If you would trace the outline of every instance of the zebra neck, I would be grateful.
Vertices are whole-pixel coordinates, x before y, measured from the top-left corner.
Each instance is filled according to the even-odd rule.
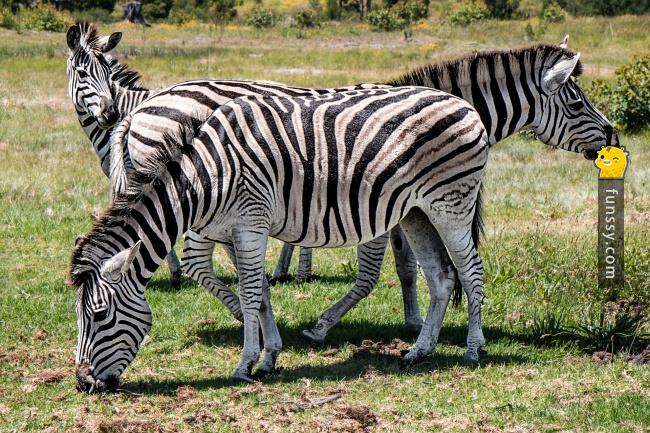
[[[533,124],[536,110],[540,105],[540,98],[538,86],[532,82],[526,64],[522,62],[516,68],[508,62],[502,62],[497,69],[494,63],[487,62],[481,64],[473,63],[458,68],[448,65],[441,67],[425,67],[420,71],[411,73],[388,84],[395,85],[410,85],[430,87],[455,95],[471,103],[479,114],[488,134],[489,144],[494,144],[521,130],[530,128]]]
[[[115,96],[117,106],[120,113],[120,118],[123,118],[145,100],[154,92],[150,90],[134,90],[122,87],[117,87],[115,90]]]
[[[127,237],[129,245],[133,245],[139,240],[143,241],[139,253],[141,269],[137,270],[138,279],[141,284],[145,285],[172,249],[177,241],[191,226],[197,205],[196,200],[197,194],[193,187],[193,182],[183,173],[172,173],[168,171],[159,178],[151,179],[144,184],[138,179],[131,180],[133,187],[141,191],[134,194],[130,192],[124,197],[117,197],[109,212],[115,212],[119,214],[117,223],[110,228],[116,231],[112,234],[116,240]],[[175,163],[170,164],[176,167]]]

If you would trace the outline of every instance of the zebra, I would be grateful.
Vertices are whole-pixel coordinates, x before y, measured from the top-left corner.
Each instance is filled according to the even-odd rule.
[[[76,248],[71,261],[70,280],[78,290],[77,313],[79,335],[76,356],[78,387],[86,391],[114,388],[151,326],[151,311],[143,295],[146,284],[178,237],[190,229],[213,241],[233,244],[240,278],[240,297],[244,319],[244,346],[241,360],[233,374],[233,380],[248,382],[272,372],[282,346],[265,281],[263,266],[268,236],[308,247],[343,247],[371,242],[401,223],[424,270],[433,299],[442,299],[439,262],[430,252],[438,234],[448,249],[471,302],[479,301],[483,283],[481,261],[470,234],[489,148],[486,131],[476,110],[464,100],[437,90],[420,87],[396,87],[381,89],[365,89],[310,96],[286,97],[250,96],[233,99],[215,111],[196,134],[182,131],[148,158],[144,167],[131,173],[125,195],[118,194],[106,214]],[[437,303],[407,358],[418,359],[432,351],[446,307],[446,302]],[[259,333],[261,327],[265,355],[254,377],[250,373],[260,354]],[[473,340],[467,350],[477,350]]]
[[[596,142],[601,139],[600,145],[619,146],[617,133],[603,114],[591,103],[575,81],[582,71],[579,54],[568,50],[568,34],[558,46],[540,45],[515,50],[479,52],[443,63],[421,67],[387,83],[393,86],[416,85],[439,89],[465,99],[476,108],[488,132],[488,142],[492,145],[522,130],[531,130],[543,142],[561,142],[569,133],[584,141]],[[368,261],[360,261],[359,273],[371,284],[357,285],[332,306],[323,312],[314,326],[301,334],[312,343],[323,343],[330,328],[341,320],[342,316],[373,290],[379,276],[380,265],[368,266]],[[411,304],[410,310],[417,310],[417,296],[415,282],[417,278],[417,262],[399,225],[391,231],[390,238],[402,282],[404,304]],[[593,160],[598,155],[590,148],[585,150],[585,158]],[[551,85],[545,86],[545,77],[559,71]],[[375,256],[382,260],[386,244],[383,249],[376,245]],[[447,277],[456,281],[455,288],[460,288],[455,275],[451,274]],[[584,119],[580,122],[566,122],[567,118]],[[455,300],[459,301],[462,292],[455,291]],[[480,231],[478,225],[475,229],[476,242]],[[441,250],[441,256],[448,260]],[[601,131],[605,132],[603,140]]]

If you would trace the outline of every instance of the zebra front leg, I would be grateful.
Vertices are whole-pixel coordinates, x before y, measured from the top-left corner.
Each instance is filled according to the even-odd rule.
[[[181,285],[182,278],[182,274],[180,262],[173,248],[166,258],[167,260],[171,276],[170,281],[172,288],[176,289],[180,289]]]
[[[302,335],[311,342],[316,343],[322,343],[331,327],[338,323],[345,314],[361,300],[368,296],[375,287],[377,283],[381,268],[388,240],[388,232],[380,237],[363,245],[359,245],[357,252],[359,264],[359,269],[354,286],[348,293],[335,304],[324,312],[319,318],[315,326],[311,329],[302,331]]]
[[[233,242],[240,280],[240,300],[244,322],[244,344],[241,359],[239,364],[233,373],[232,379],[233,383],[252,382],[251,372],[260,355],[259,334],[260,325],[261,307],[264,302],[265,279],[264,264],[268,234],[268,228],[251,227],[243,225],[235,225],[232,230]],[[273,355],[277,358],[277,354]]]
[[[391,230],[390,238],[395,261],[396,271],[400,281],[402,290],[405,323],[407,328],[413,332],[420,333],[423,323],[417,297],[417,261],[413,252],[400,226],[397,226]]]
[[[205,288],[225,305],[233,316],[239,321],[243,321],[239,298],[229,289],[227,285],[217,278],[213,268],[212,257],[214,251],[215,243],[205,239],[195,232],[190,231],[186,233],[184,244],[183,257],[181,263],[181,267],[184,273]]]
[[[297,272],[296,281],[300,283],[313,281],[315,277],[312,273],[312,249],[310,248],[301,247],[300,250],[298,271]]]
[[[438,232],[423,212],[414,208],[400,224],[417,259],[424,273],[430,293],[430,302],[426,319],[414,346],[404,357],[401,363],[405,365],[416,363],[434,351],[454,285],[455,279],[455,272]]]
[[[269,285],[266,281],[262,299],[262,303],[260,307],[260,324],[263,338],[264,350],[264,356],[261,362],[253,376],[256,380],[260,380],[272,373],[275,369],[277,358],[282,348],[282,341],[273,312],[271,302],[271,293]]]
[[[288,270],[290,265],[292,256],[294,250],[294,246],[288,243],[284,243],[281,251],[279,259],[273,274],[269,282],[272,284],[278,282],[282,283],[288,281],[290,277]]]

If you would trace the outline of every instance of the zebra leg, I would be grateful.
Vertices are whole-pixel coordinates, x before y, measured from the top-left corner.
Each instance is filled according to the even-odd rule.
[[[479,354],[483,349],[485,342],[481,322],[481,312],[484,293],[484,269],[473,239],[470,225],[460,228],[439,226],[438,230],[456,269],[461,284],[468,298],[468,324],[467,349],[464,357],[466,361],[479,362]]]
[[[454,286],[455,278],[454,269],[438,233],[425,214],[414,208],[400,224],[421,267],[425,276],[430,293],[430,301],[426,319],[414,346],[404,357],[401,363],[408,365],[419,361],[434,351],[439,335],[448,303]]]
[[[359,268],[354,286],[348,293],[335,304],[324,312],[319,318],[315,326],[311,329],[302,331],[302,335],[311,342],[316,343],[322,343],[331,327],[338,323],[345,314],[360,301],[369,295],[371,291],[375,288],[379,275],[388,240],[388,232],[380,237],[365,244],[359,246],[357,249]]]
[[[173,250],[168,254],[167,259],[168,264],[171,275],[170,281],[172,288],[176,289],[180,289],[181,285],[181,279],[182,275],[181,266],[180,262],[174,250]]]
[[[314,279],[314,275],[312,273],[312,248],[300,248],[299,263],[296,279],[298,283],[311,281]]]
[[[417,296],[417,261],[413,252],[400,226],[397,226],[391,230],[390,238],[395,260],[396,271],[401,284],[404,308],[404,313],[406,328],[414,332],[420,333],[423,323],[419,308]]]
[[[264,347],[264,356],[253,377],[257,380],[263,379],[274,371],[277,358],[282,348],[282,341],[273,312],[270,298],[271,294],[270,288],[266,280],[259,315]]]
[[[239,364],[233,373],[232,379],[233,383],[252,382],[251,372],[260,355],[259,334],[260,325],[261,307],[264,302],[265,281],[264,264],[268,234],[268,228],[251,228],[241,225],[235,225],[232,230],[233,242],[240,280],[240,300],[244,322],[244,344],[241,359]],[[277,359],[277,353],[273,354]]]
[[[239,321],[243,320],[239,299],[228,287],[228,286],[216,277],[213,266],[212,259],[215,243],[203,238],[198,234],[190,231],[186,233],[184,244],[183,257],[181,263],[181,267],[184,273],[204,287],[225,305],[233,316]]]
[[[280,257],[270,281],[271,284],[275,284],[277,282],[284,282],[288,281],[290,276],[288,271],[291,261],[292,255],[294,250],[294,246],[288,243],[284,243],[280,255]]]

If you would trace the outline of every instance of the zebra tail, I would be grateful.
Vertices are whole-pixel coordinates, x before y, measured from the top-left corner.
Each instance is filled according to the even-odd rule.
[[[474,247],[478,248],[481,236],[484,232],[484,222],[482,213],[483,203],[482,196],[483,188],[483,184],[481,184],[477,196],[475,212],[472,224],[472,238],[474,243]],[[452,305],[457,306],[461,303],[463,291],[457,271],[456,272],[456,276],[455,283],[452,294]]]
[[[113,198],[120,194],[124,194],[128,188],[127,179],[128,167],[132,167],[128,147],[128,141],[126,137],[130,129],[132,116],[129,113],[118,125],[115,129],[111,138],[110,155],[110,170],[111,192]]]

